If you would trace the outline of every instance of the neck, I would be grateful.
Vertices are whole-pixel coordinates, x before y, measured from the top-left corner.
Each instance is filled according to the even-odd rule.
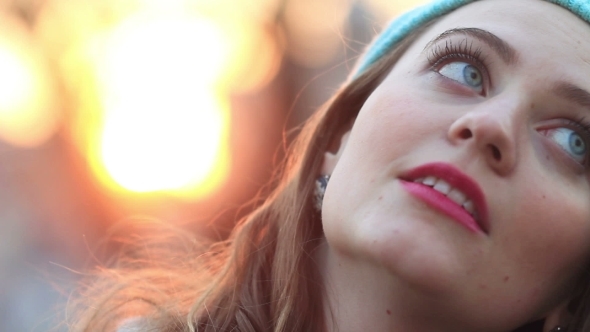
[[[401,281],[382,267],[376,266],[336,252],[324,242],[316,253],[316,257],[325,286],[324,310],[326,318],[327,331],[332,332],[385,331],[408,332],[457,331],[457,325],[448,320],[448,315],[444,314],[444,301],[433,301],[429,295],[421,292],[410,285]]]

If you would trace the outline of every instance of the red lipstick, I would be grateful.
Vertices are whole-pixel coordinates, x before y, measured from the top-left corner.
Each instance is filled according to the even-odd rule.
[[[423,165],[413,169],[400,177],[402,186],[407,191],[415,197],[421,200],[433,208],[453,219],[471,231],[477,233],[488,233],[489,229],[487,207],[483,192],[476,182],[456,167],[450,164],[437,162]],[[469,212],[462,206],[449,198],[444,194],[436,190],[431,186],[424,184],[418,180],[423,179],[428,177],[434,177],[443,181],[462,193],[473,203],[474,209],[473,214]]]

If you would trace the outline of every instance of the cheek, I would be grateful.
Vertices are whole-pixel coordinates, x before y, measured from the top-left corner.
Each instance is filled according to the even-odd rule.
[[[389,87],[390,91],[395,91],[395,93],[383,93],[379,90],[369,98],[361,110],[353,127],[353,136],[357,136],[355,140],[351,140],[351,144],[357,149],[362,149],[368,154],[386,159],[390,161],[405,153],[410,149],[420,144],[425,143],[425,139],[441,121],[437,117],[436,109],[432,105],[428,105],[424,100],[415,96],[415,92]]]
[[[334,169],[324,200],[322,215],[324,230],[329,245],[352,256],[362,250],[366,255],[366,248],[387,247],[387,243],[380,244],[371,242],[376,238],[389,241],[393,238],[403,237],[389,219],[398,214],[402,207],[398,196],[393,197],[395,179],[399,170],[406,168],[408,164],[415,163],[416,155],[426,156],[424,147],[440,146],[434,143],[433,135],[439,136],[447,132],[440,128],[441,121],[432,115],[435,109],[425,98],[420,98],[406,89],[388,86],[386,90],[376,90],[363,106],[354,124],[345,149]],[[397,240],[396,247],[402,247]],[[379,254],[372,253],[368,256],[374,256]]]
[[[508,233],[505,238],[511,245],[513,253],[518,257],[518,261],[529,267],[532,273],[540,273],[557,278],[569,279],[567,271],[576,274],[580,268],[586,265],[590,251],[590,199],[585,189],[566,187],[563,183],[550,186],[532,186],[518,201],[523,202],[513,207],[517,211],[512,234]]]

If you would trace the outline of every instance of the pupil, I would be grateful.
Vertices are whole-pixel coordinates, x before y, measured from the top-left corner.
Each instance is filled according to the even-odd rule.
[[[468,65],[464,67],[464,76],[467,81],[467,83],[473,86],[477,87],[481,85],[481,78],[479,73],[477,69],[470,65]]]
[[[582,154],[586,152],[586,147],[584,142],[577,133],[572,133],[570,136],[570,143],[572,147],[574,153],[578,154]]]

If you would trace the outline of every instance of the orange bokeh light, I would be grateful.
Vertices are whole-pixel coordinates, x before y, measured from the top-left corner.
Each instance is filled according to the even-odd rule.
[[[229,114],[227,106],[216,89],[216,79],[220,76],[229,53],[227,39],[212,22],[187,16],[161,17],[148,16],[131,17],[107,35],[102,41],[100,56],[95,59],[99,98],[104,113],[102,130],[98,142],[98,152],[104,180],[107,175],[119,185],[134,192],[175,191],[188,191],[192,195],[206,194],[227,175]]]
[[[34,147],[42,144],[54,134],[58,127],[60,119],[55,97],[55,93],[47,64],[38,48],[22,23],[0,14],[0,139],[18,147]]]
[[[106,117],[101,139],[101,158],[109,174],[117,183],[130,190],[138,192],[146,192],[162,190],[174,190],[202,184],[207,177],[213,176],[212,172],[219,172],[226,160],[220,165],[220,149],[228,149],[223,139],[228,119],[223,116],[224,108],[210,93],[205,93],[191,96],[196,100],[189,105],[159,105],[155,104],[145,105],[136,104],[118,112],[112,111]]]
[[[41,14],[37,30],[62,74],[69,107],[68,130],[75,144],[87,159],[97,179],[115,192],[165,192],[195,198],[213,192],[227,178],[230,166],[229,132],[231,127],[230,110],[230,93],[258,90],[269,82],[279,71],[283,50],[269,25],[254,19],[269,16],[278,6],[277,0],[265,0],[265,6],[237,0],[162,1],[158,0],[121,2],[109,0],[85,4],[74,0],[51,0]]]

